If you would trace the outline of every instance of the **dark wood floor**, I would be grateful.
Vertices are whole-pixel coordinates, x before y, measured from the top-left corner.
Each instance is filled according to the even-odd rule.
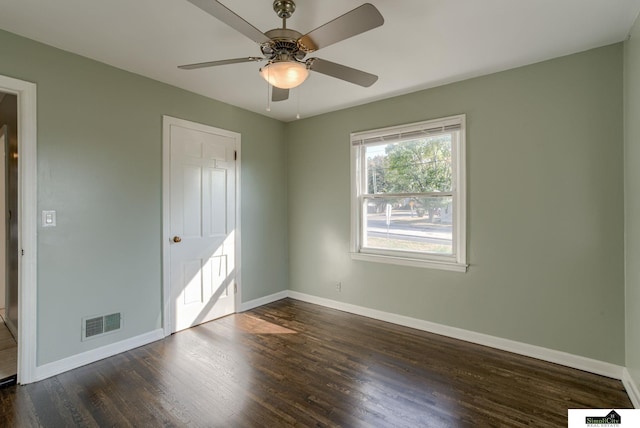
[[[225,427],[343,426],[350,427],[446,427],[520,426],[567,427],[567,408],[631,408],[632,404],[619,381],[556,365],[289,299],[285,299],[242,314],[234,315],[176,334],[166,339],[33,384],[0,390],[0,425],[22,427],[70,427],[77,426],[158,427],[162,426]]]

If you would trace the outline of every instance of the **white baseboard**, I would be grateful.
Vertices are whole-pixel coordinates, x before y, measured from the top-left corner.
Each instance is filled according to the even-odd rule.
[[[289,290],[280,292],[241,304],[240,310],[245,311],[289,297],[294,299],[380,320],[498,349],[566,366],[617,379],[622,381],[635,408],[640,408],[640,390],[626,369],[621,366],[559,351],[462,329],[346,303]],[[158,329],[153,331],[109,345],[36,367],[33,381],[39,381],[61,373],[147,344],[164,338],[164,329]]]
[[[627,369],[628,368],[623,368],[623,374],[622,381],[628,395],[635,409],[640,409],[640,389],[637,383],[633,379]]]
[[[159,329],[118,342],[88,351],[36,367],[33,381],[36,382],[56,375],[112,356],[147,344],[164,338],[164,333],[163,329]]]
[[[285,298],[289,296],[289,290],[285,290],[280,292],[246,302],[242,303],[240,306],[240,312],[248,311],[257,307],[265,305]]]
[[[624,367],[617,365],[564,352],[493,336],[413,318],[323,298],[293,291],[289,291],[288,296],[291,298],[363,316],[441,335],[502,350],[574,368],[620,380],[623,378],[623,371]]]

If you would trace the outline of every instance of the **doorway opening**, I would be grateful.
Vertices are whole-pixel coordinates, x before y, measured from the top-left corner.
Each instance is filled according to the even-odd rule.
[[[17,382],[17,371],[18,349],[17,341],[18,333],[18,229],[18,121],[18,108],[17,95],[4,92],[0,92],[0,387],[10,386]]]

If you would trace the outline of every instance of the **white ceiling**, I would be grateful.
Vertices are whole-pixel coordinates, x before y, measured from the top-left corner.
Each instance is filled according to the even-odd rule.
[[[618,42],[625,39],[640,10],[640,0],[370,0],[386,18],[383,26],[320,50],[312,55],[376,74],[380,79],[371,88],[364,88],[316,73],[297,89],[292,90],[289,100],[272,104],[267,112],[267,83],[257,74],[261,63],[244,63],[190,71],[176,69],[176,65],[205,61],[261,55],[257,44],[184,0],[0,0],[0,28],[72,52],[209,97],[284,121],[295,120],[297,113],[305,117],[511,68]],[[297,9],[287,26],[303,34],[362,4],[364,0],[296,0]],[[280,27],[281,22],[272,9],[272,0],[221,0],[224,4],[262,31]]]

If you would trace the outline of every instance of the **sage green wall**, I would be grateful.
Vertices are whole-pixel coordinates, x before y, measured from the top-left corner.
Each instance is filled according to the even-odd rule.
[[[203,97],[5,32],[0,32],[0,74],[38,83],[38,209],[57,210],[57,228],[38,229],[38,365],[161,328],[161,238],[162,115],[169,115],[242,133],[242,297],[246,301],[287,289],[287,215],[284,125],[280,122]],[[81,343],[81,317],[121,310],[123,317],[123,331]]]
[[[553,60],[290,123],[287,128],[289,179],[289,287],[299,292],[470,330],[617,364],[624,364],[623,144],[622,43]],[[350,260],[349,251],[350,221],[350,132],[437,118],[462,113],[467,114],[468,186],[468,274]],[[334,289],[337,281],[343,282],[341,294]]]
[[[38,300],[38,364],[44,364],[161,327],[161,116],[166,114],[242,133],[242,188],[243,302],[288,289],[529,343],[618,364],[624,363],[624,330],[622,122],[622,48],[621,44],[286,124],[0,31],[0,74],[38,83],[38,208],[58,211],[58,228],[39,229]],[[353,261],[349,258],[349,132],[446,116],[467,113],[470,272],[464,274]],[[80,318],[113,310],[124,312],[124,331],[102,338],[80,343]],[[343,282],[342,293],[334,291],[337,281]],[[626,361],[636,361],[631,347]]]
[[[633,27],[630,39],[624,43],[624,92],[625,118],[624,122],[625,158],[624,170],[625,198],[626,290],[626,367],[636,385],[640,385],[640,235],[640,18]]]

